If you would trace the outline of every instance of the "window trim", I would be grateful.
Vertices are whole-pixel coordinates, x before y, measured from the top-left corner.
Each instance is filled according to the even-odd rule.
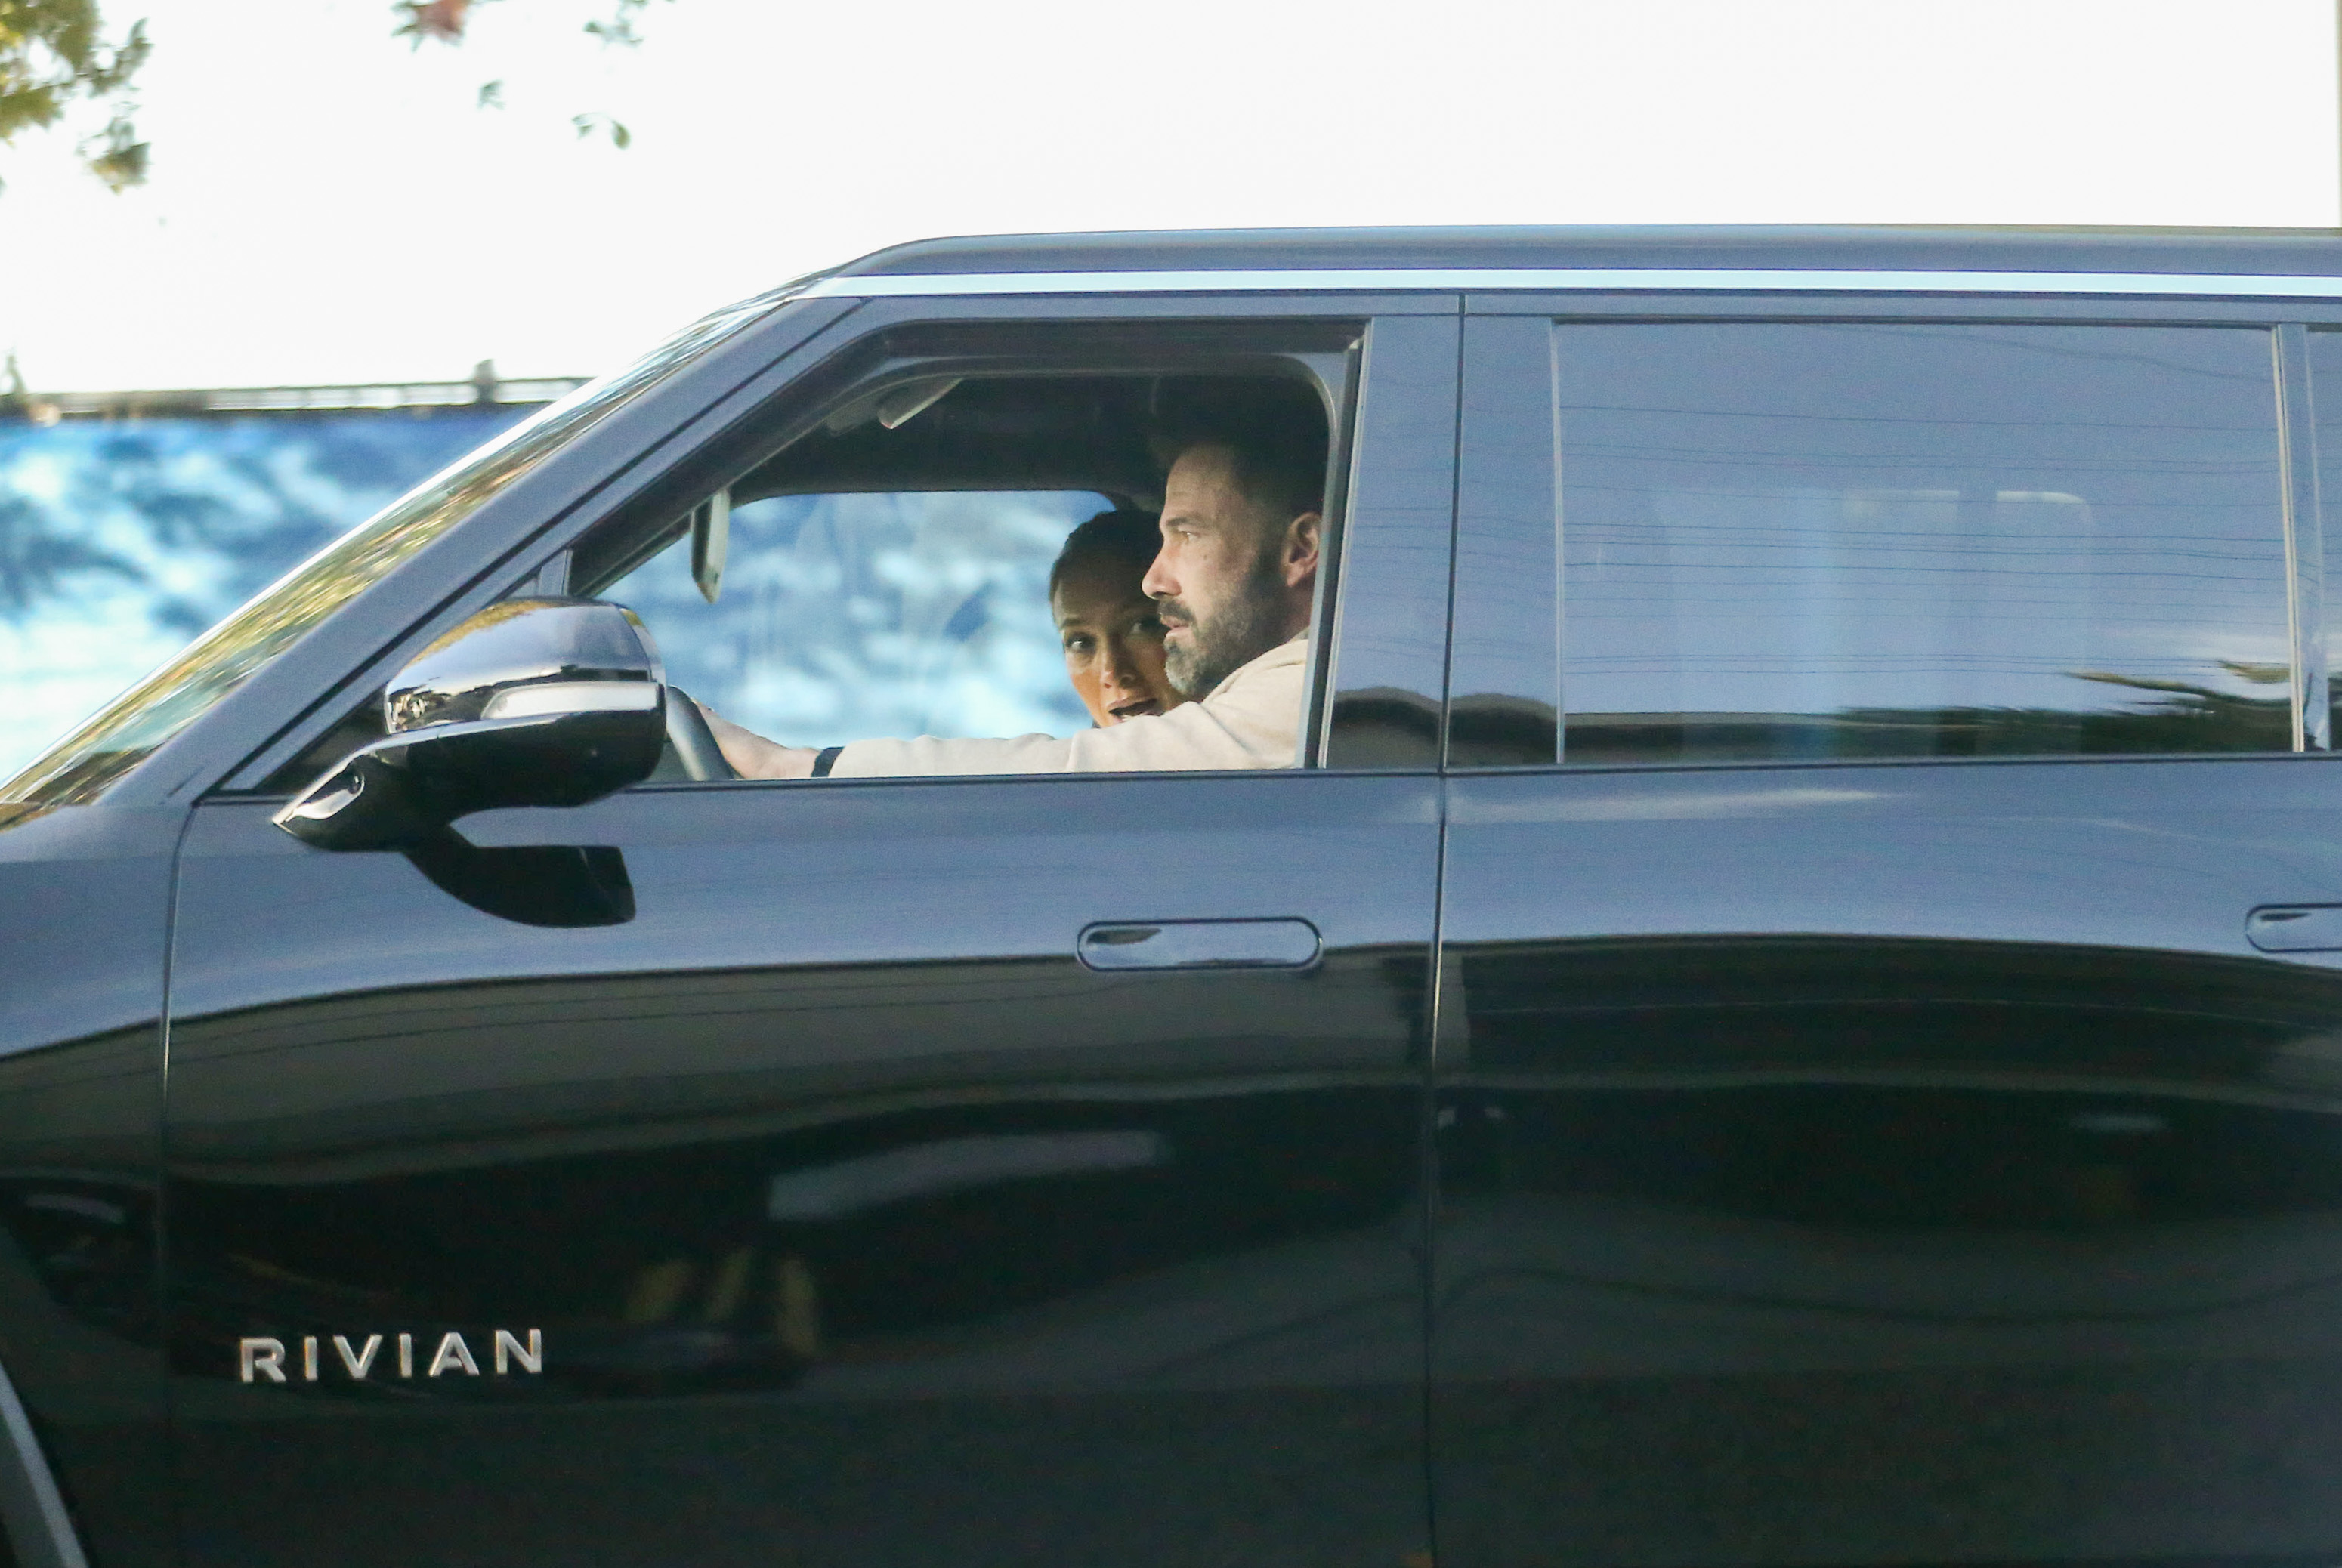
[[[2342,277],[2274,275],[2111,273],[1972,270],[1643,268],[1456,268],[1258,269],[843,275],[821,278],[798,291],[794,297],[842,299],[952,298],[974,296],[1196,293],[1318,293],[1347,291],[1719,293],[1830,293],[2342,300]]]
[[[569,554],[583,540],[628,514],[663,509],[677,496],[717,483],[746,443],[776,451],[819,421],[814,407],[832,408],[853,389],[916,372],[930,355],[896,355],[889,346],[905,336],[1034,331],[1069,337],[1103,331],[1159,335],[1170,356],[1207,353],[1206,346],[1175,341],[1189,329],[1253,340],[1246,351],[1313,362],[1343,358],[1335,347],[1267,346],[1276,333],[1371,335],[1377,321],[1456,323],[1462,304],[1456,296],[1208,302],[1174,298],[953,303],[937,310],[912,299],[855,310],[847,301],[822,329],[696,417],[662,434],[626,461],[626,483],[604,488],[589,504],[573,507],[411,624],[408,633],[356,665],[208,793],[276,797],[285,793],[280,774],[331,732],[357,694],[386,679],[411,651],[484,605],[555,577],[569,581]],[[1359,504],[1355,477],[1348,473],[1344,516],[1330,520],[1330,546],[1348,559]],[[1350,417],[1350,429],[1334,431],[1333,454],[1347,467],[1358,462],[1361,414],[1343,404],[1328,418]],[[1076,369],[1075,356],[1052,339],[1025,355],[1036,370]],[[1452,510],[1439,518],[1442,559],[1452,536]],[[1436,771],[1436,751],[1399,771]],[[1337,654],[1320,682],[1329,689],[1340,674]],[[1434,683],[1424,705],[1436,718],[1439,691]],[[1327,771],[1324,759],[1279,771]],[[971,350],[972,359],[993,359],[998,351]],[[1335,639],[1344,594],[1336,594]],[[1322,380],[1323,365],[1309,363],[1310,375]],[[1338,645],[1321,634],[1312,648]],[[1353,389],[1372,372],[1354,372]]]
[[[2299,323],[2280,324],[2273,333],[2280,467],[2285,516],[2288,607],[2293,654],[2294,751],[2322,752],[2333,749],[2324,592],[2323,526],[2317,485],[2317,460],[2307,326]]]

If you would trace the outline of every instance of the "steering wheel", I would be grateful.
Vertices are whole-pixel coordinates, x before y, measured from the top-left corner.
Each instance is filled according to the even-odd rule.
[[[687,778],[700,782],[736,779],[740,776],[723,754],[699,707],[681,688],[669,684],[666,689],[666,738]]]

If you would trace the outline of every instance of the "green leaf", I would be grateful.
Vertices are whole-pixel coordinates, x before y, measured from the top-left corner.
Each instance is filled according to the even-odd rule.
[[[621,151],[630,146],[632,138],[627,127],[605,112],[591,112],[573,116],[571,122],[578,137],[583,138],[600,129],[606,129],[614,145]]]
[[[0,0],[0,144],[6,144],[24,130],[45,128],[60,120],[75,102],[111,96],[125,90],[152,51],[142,22],[132,26],[120,45],[109,45],[102,39],[97,0]]]
[[[135,105],[118,105],[104,132],[85,140],[76,149],[87,168],[116,194],[145,182],[148,172],[150,144],[136,140],[135,125],[129,116],[135,111]]]

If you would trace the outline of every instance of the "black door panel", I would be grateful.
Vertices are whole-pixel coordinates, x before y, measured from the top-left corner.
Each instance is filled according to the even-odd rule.
[[[172,854],[186,814],[87,805],[37,812],[0,804],[0,1369],[24,1406],[38,1452],[22,1458],[48,1470],[82,1550],[101,1563],[163,1564],[172,1553],[161,1313],[157,1296],[157,1162],[162,1104],[163,999]],[[10,1467],[5,1519],[21,1561],[52,1561],[51,1524],[20,1481],[17,1431],[0,1437],[0,1463]]]
[[[1421,1544],[1420,1324],[1415,1246],[1422,1024],[1437,823],[1430,780],[1289,774],[1248,778],[1063,779],[637,791],[575,812],[480,816],[465,831],[489,846],[559,838],[622,850],[638,913],[621,926],[553,931],[494,919],[450,898],[395,854],[320,854],[275,831],[260,806],[205,807],[184,861],[170,1140],[175,1371],[194,1561],[932,1562],[1281,1560],[1391,1563]],[[1314,969],[1093,973],[1075,949],[1097,921],[1306,920],[1325,937]],[[287,1382],[242,1381],[239,1341],[280,1341]],[[480,1369],[426,1368],[453,1333]],[[359,1354],[385,1335],[365,1380],[352,1379],[333,1334]],[[541,1330],[542,1371],[519,1358]]]
[[[2328,1459],[2342,1389],[2342,1078],[2331,1043],[2342,1023],[2342,972],[2328,955],[2266,958],[2246,944],[2242,914],[2264,903],[2330,901],[2342,887],[2330,763],[2270,761],[1480,776],[1451,784],[1435,1327],[1435,1447],[1443,1563],[1940,1562],[2279,1555],[2327,1550],[2342,1534]]]

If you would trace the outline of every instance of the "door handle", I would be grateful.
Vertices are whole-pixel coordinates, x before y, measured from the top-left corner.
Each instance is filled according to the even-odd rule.
[[[2312,952],[2342,950],[2342,905],[2258,906],[2247,914],[2246,935],[2252,945],[2264,952]]]
[[[1240,968],[1306,969],[1314,965],[1321,956],[1322,940],[1316,928],[1306,920],[1286,918],[1094,924],[1081,931],[1076,954],[1084,966],[1098,971]]]

